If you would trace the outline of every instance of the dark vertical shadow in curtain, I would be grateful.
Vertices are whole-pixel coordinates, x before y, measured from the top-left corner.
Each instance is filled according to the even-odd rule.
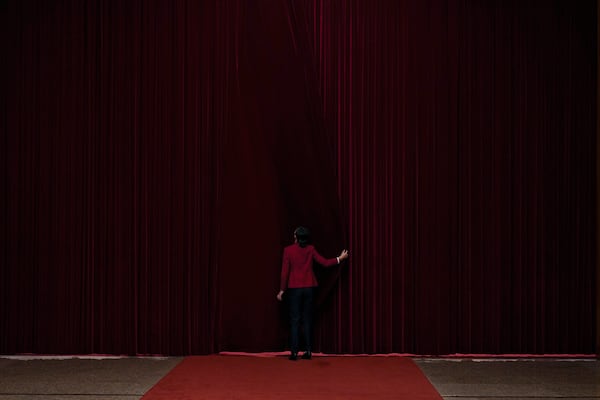
[[[311,229],[318,249],[331,258],[341,246],[343,235],[341,230],[336,186],[333,132],[326,131],[321,110],[316,71],[310,56],[302,12],[293,2],[241,2],[236,6],[239,17],[239,64],[238,76],[239,100],[234,117],[238,125],[228,138],[224,151],[223,206],[220,274],[222,278],[219,287],[223,299],[221,331],[222,347],[231,350],[274,350],[286,347],[286,305],[277,303],[275,296],[278,290],[283,246],[293,243],[292,233],[295,226],[304,225]]]

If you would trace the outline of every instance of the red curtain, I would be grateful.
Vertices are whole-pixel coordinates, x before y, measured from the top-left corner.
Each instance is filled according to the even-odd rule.
[[[332,312],[327,314],[322,341],[339,352],[407,352],[422,354],[473,353],[539,353],[592,352],[594,300],[594,190],[595,24],[595,6],[592,1],[573,7],[551,2],[425,2],[367,2],[321,3],[316,11],[318,25],[310,21],[320,58],[320,79],[327,117],[336,123],[340,200],[349,225],[348,238],[353,254],[350,273],[343,275]]]
[[[351,353],[402,352],[422,354],[477,353],[593,353],[595,349],[595,154],[597,61],[596,2],[441,1],[282,0],[278,1],[26,1],[9,1],[2,8],[5,73],[2,134],[1,214],[0,353],[204,354],[225,350],[267,351],[284,349],[287,341],[286,310],[276,301],[281,253],[297,224],[311,227],[319,251],[330,258],[346,246],[352,255],[346,266],[316,270],[321,282],[315,336],[318,351]]]

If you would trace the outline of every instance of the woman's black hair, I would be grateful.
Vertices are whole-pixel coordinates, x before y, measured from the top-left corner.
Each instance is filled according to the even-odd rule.
[[[294,234],[298,243],[300,247],[304,247],[309,244],[310,238],[310,232],[307,228],[300,226],[294,231]]]

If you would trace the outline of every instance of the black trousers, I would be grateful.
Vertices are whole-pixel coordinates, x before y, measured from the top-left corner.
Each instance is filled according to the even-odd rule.
[[[313,305],[313,300],[315,289],[314,287],[307,287],[305,288],[289,288],[287,291],[290,309],[290,315],[291,335],[290,339],[291,350],[293,353],[297,353],[299,349],[299,336],[300,320],[302,317],[304,338],[305,339],[306,351],[312,351],[311,347],[312,343],[312,327]]]

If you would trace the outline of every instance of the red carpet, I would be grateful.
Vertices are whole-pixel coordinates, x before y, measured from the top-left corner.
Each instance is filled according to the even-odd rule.
[[[212,355],[186,358],[144,396],[142,400],[185,399],[342,399],[384,399],[441,400],[440,396],[424,375],[411,359],[399,357],[315,357],[311,360],[301,360],[292,362],[283,357],[267,357],[231,356]]]

